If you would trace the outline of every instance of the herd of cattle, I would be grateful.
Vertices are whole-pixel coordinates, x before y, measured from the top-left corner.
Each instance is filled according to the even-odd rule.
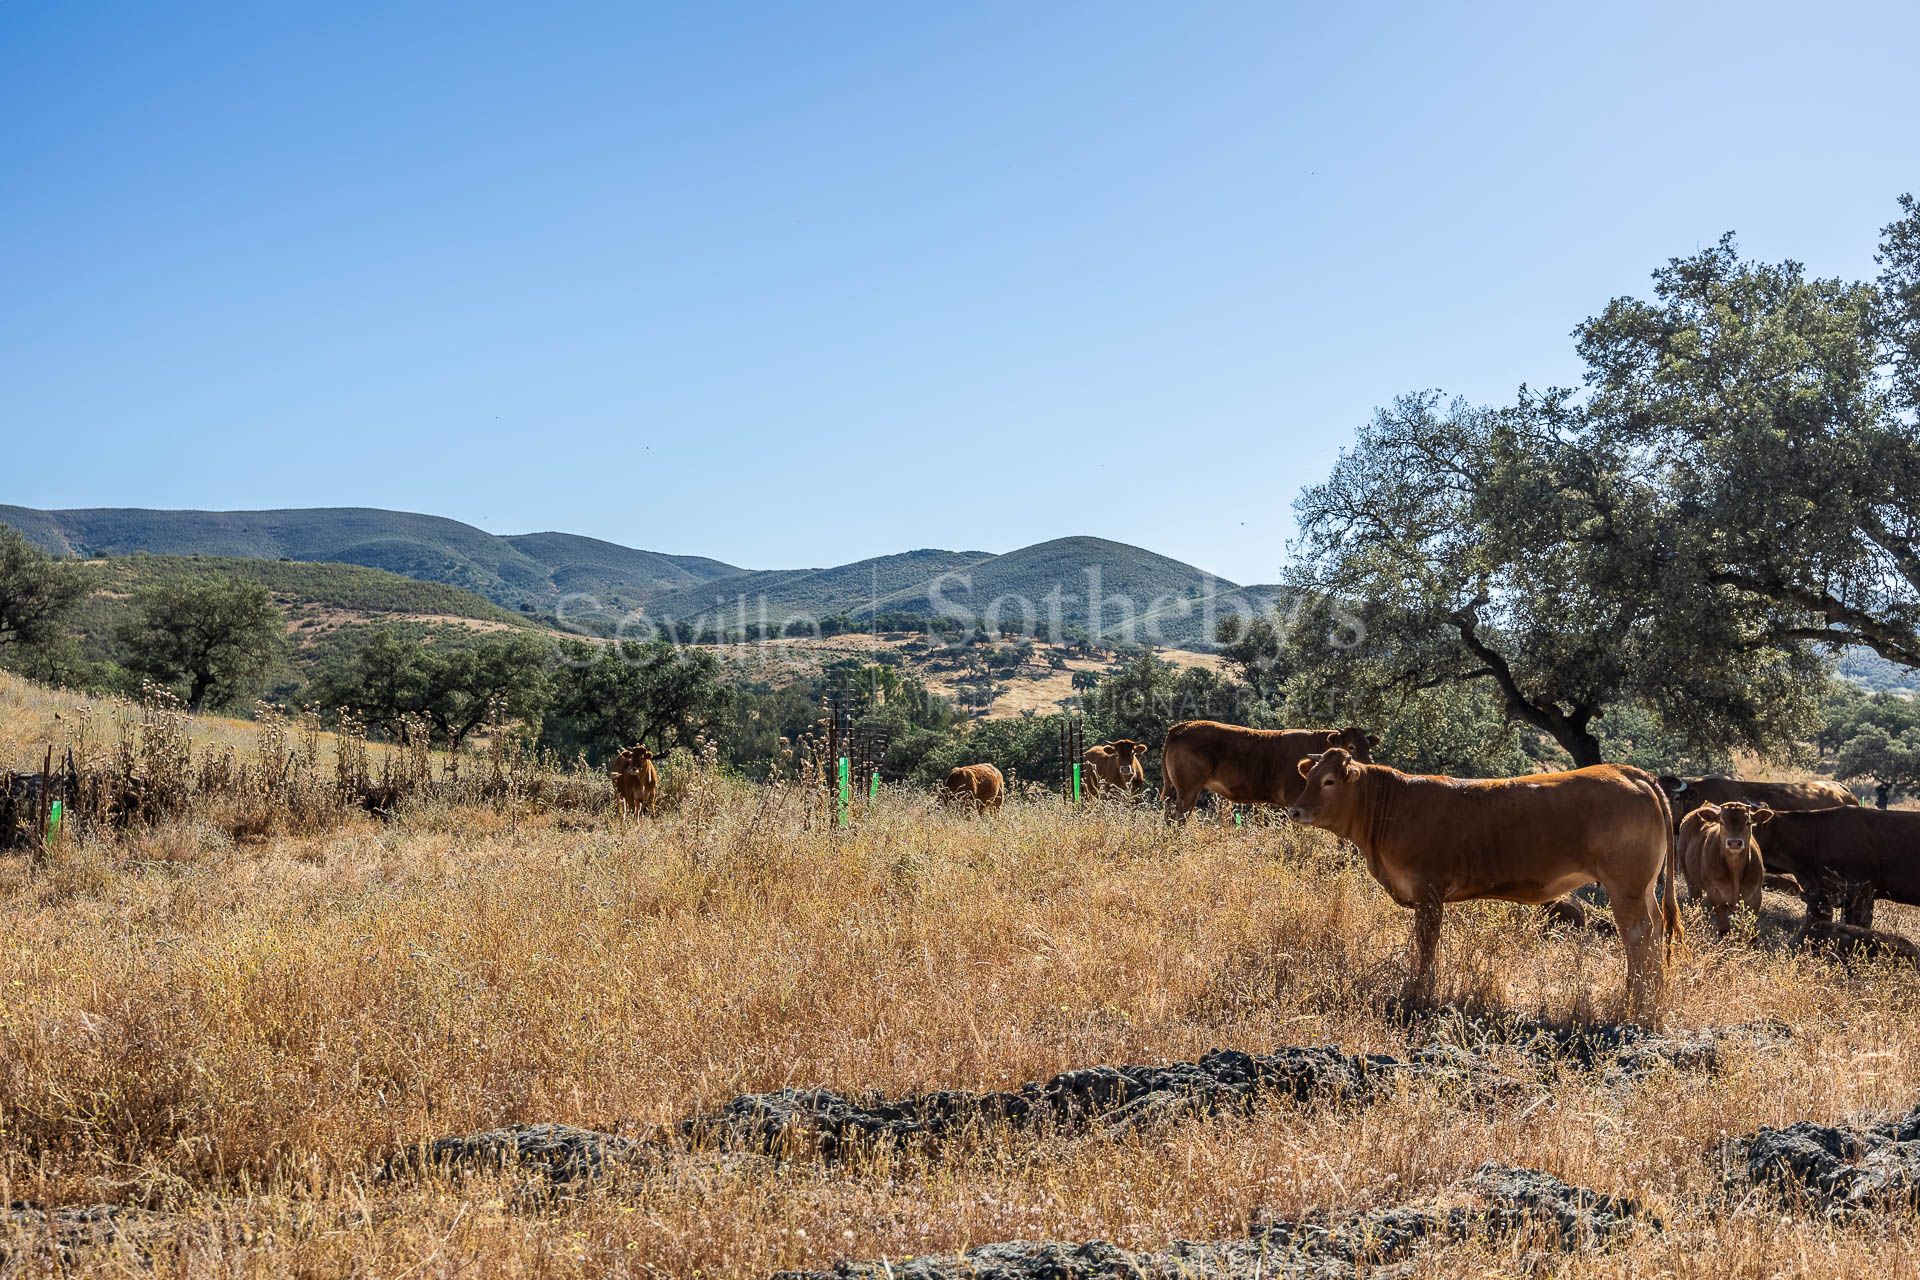
[[[1870,930],[1876,898],[1920,905],[1920,813],[1862,808],[1851,793],[1834,783],[1661,776],[1619,763],[1495,780],[1414,775],[1370,761],[1379,739],[1360,728],[1260,730],[1210,721],[1187,721],[1170,727],[1162,748],[1162,804],[1170,818],[1185,818],[1206,792],[1229,805],[1275,805],[1295,822],[1326,829],[1357,847],[1374,879],[1416,918],[1408,997],[1430,1000],[1444,904],[1484,898],[1545,905],[1593,883],[1605,889],[1625,952],[1630,1009],[1639,1014],[1658,1006],[1673,942],[1681,933],[1675,876],[1684,876],[1691,894],[1705,900],[1714,927],[1724,933],[1737,906],[1758,909],[1762,887],[1769,879],[1804,896],[1809,924],[1829,922],[1837,905],[1847,926]],[[1121,738],[1087,750],[1084,775],[1092,792],[1144,793],[1146,744]],[[989,762],[954,767],[946,779],[943,798],[981,814],[999,809],[1006,789],[1002,773]],[[645,746],[622,750],[611,775],[623,808],[651,809],[659,774]]]
[[[1768,874],[1789,878],[1806,900],[1808,921],[1828,922],[1837,903],[1848,926],[1870,928],[1876,898],[1920,904],[1920,814],[1861,808],[1852,793],[1834,783],[1656,776],[1634,766],[1611,764],[1500,780],[1411,775],[1370,760],[1379,738],[1356,726],[1335,730],[1259,730],[1205,720],[1174,724],[1162,745],[1162,802],[1170,818],[1184,818],[1206,792],[1231,805],[1276,805],[1296,822],[1326,829],[1356,846],[1372,876],[1396,902],[1416,913],[1409,997],[1431,999],[1444,904],[1484,898],[1547,905],[1590,883],[1605,889],[1626,953],[1630,1005],[1639,1013],[1658,1003],[1673,940],[1681,933],[1675,877],[1681,874],[1722,933],[1740,904],[1756,910]],[[1144,790],[1142,743],[1124,739],[1092,748],[1084,757],[1096,789]],[[999,804],[1002,777],[990,764],[954,769],[948,791],[984,810]]]

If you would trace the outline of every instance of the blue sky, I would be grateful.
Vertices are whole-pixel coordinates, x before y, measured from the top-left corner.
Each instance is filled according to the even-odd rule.
[[[1291,531],[1289,506],[1379,403],[1433,386],[1487,400],[1578,376],[1567,333],[1614,294],[1644,292],[1651,269],[1735,229],[1747,251],[1858,277],[1901,191],[1920,188],[1920,104],[1911,80],[1920,13],[1912,4],[1511,6],[1196,4],[104,4],[6,0],[0,17],[0,500],[38,506],[381,506],[451,515],[500,533],[554,528],[759,567],[823,565],[916,546],[1000,550],[1076,532],[1136,542],[1245,582],[1274,578]]]

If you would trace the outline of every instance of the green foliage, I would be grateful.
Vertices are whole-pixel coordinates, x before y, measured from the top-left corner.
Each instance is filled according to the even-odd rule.
[[[466,645],[425,644],[414,635],[383,626],[320,674],[310,696],[323,713],[347,715],[402,742],[423,728],[433,741],[457,750],[469,735],[484,725],[537,720],[548,696],[551,643],[530,634],[498,634],[478,637]]]
[[[1809,640],[1865,644],[1893,661],[1920,666],[1920,434],[1895,411],[1903,397],[1912,407],[1913,205],[1906,200],[1907,220],[1888,229],[1881,284],[1810,278],[1799,263],[1764,264],[1740,259],[1731,238],[1655,272],[1652,300],[1618,299],[1578,331],[1578,350],[1588,364],[1589,413],[1605,440],[1657,466],[1659,536],[1679,571],[1725,599],[1746,597],[1764,606],[1771,640],[1784,647]]]
[[[215,578],[182,580],[148,587],[136,598],[134,614],[123,623],[117,636],[130,672],[179,692],[190,710],[225,707],[256,693],[285,650],[285,618],[266,588],[259,583]]]
[[[629,744],[645,743],[662,754],[673,747],[691,745],[694,737],[715,724],[727,708],[732,691],[721,683],[719,663],[712,654],[656,641],[595,646],[573,641],[563,645],[540,737],[541,745],[569,757],[582,754],[598,765]]]
[[[0,654],[48,645],[62,637],[65,619],[87,588],[80,574],[71,567],[59,564],[31,544],[18,530],[0,524]]]
[[[1858,779],[1875,785],[1877,802],[1883,807],[1892,799],[1920,795],[1920,705],[1909,698],[1881,693],[1868,694],[1836,681],[1825,704],[1826,726],[1819,739],[1823,751],[1831,755],[1834,775],[1844,779]]]

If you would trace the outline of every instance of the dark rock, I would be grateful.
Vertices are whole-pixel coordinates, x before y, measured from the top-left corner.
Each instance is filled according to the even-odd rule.
[[[510,1169],[537,1173],[553,1184],[565,1184],[602,1178],[616,1166],[635,1162],[647,1148],[643,1143],[617,1135],[560,1124],[536,1124],[438,1139],[420,1148],[413,1148],[388,1163],[389,1172],[423,1165],[428,1169],[494,1171]]]
[[[919,1138],[945,1139],[971,1127],[999,1123],[1063,1132],[1127,1128],[1161,1119],[1244,1111],[1266,1098],[1293,1100],[1365,1100],[1394,1078],[1420,1078],[1487,1087],[1496,1075],[1462,1051],[1439,1048],[1403,1060],[1385,1055],[1349,1055],[1333,1047],[1288,1047],[1263,1055],[1216,1050],[1193,1062],[1074,1069],[1016,1090],[982,1093],[946,1090],[891,1099],[883,1095],[847,1096],[824,1090],[789,1090],[737,1097],[719,1109],[682,1122],[680,1134],[691,1143],[754,1149],[776,1155],[815,1154],[830,1160],[862,1145],[898,1144]]]
[[[1637,1226],[1660,1231],[1662,1223],[1632,1200],[1579,1189],[1543,1173],[1489,1164],[1479,1170],[1469,1185],[1480,1205],[1447,1207],[1396,1207],[1337,1219],[1322,1215],[1261,1223],[1245,1238],[1203,1243],[1180,1241],[1161,1251],[1135,1252],[1104,1242],[1009,1242],[982,1246],[961,1255],[923,1257],[903,1262],[842,1262],[830,1271],[784,1273],[784,1280],[1085,1280],[1126,1277],[1130,1280],[1252,1280],[1326,1280],[1363,1274],[1374,1279],[1415,1274],[1414,1253],[1428,1240],[1498,1239],[1537,1228],[1559,1249],[1591,1249],[1607,1245]]]
[[[1903,1118],[1859,1129],[1800,1122],[1781,1128],[1765,1127],[1728,1145],[1723,1154],[1729,1162],[1728,1181],[1773,1188],[1788,1202],[1836,1216],[1866,1211],[1920,1208],[1920,1106]]]

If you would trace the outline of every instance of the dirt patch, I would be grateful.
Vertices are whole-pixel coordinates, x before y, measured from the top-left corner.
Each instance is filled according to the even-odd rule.
[[[1179,1241],[1160,1251],[1134,1252],[1100,1241],[1080,1243],[1012,1242],[982,1246],[959,1255],[925,1257],[903,1262],[844,1262],[827,1271],[777,1273],[776,1280],[1067,1280],[1125,1277],[1135,1280],[1240,1280],[1367,1276],[1386,1277],[1417,1274],[1416,1252],[1428,1242],[1478,1240],[1493,1242],[1532,1232],[1560,1251],[1601,1248],[1637,1229],[1664,1230],[1664,1223],[1636,1201],[1578,1188],[1545,1173],[1489,1163],[1480,1168],[1465,1188],[1473,1203],[1389,1208],[1342,1218],[1320,1217],[1262,1222],[1244,1238],[1202,1243]]]

